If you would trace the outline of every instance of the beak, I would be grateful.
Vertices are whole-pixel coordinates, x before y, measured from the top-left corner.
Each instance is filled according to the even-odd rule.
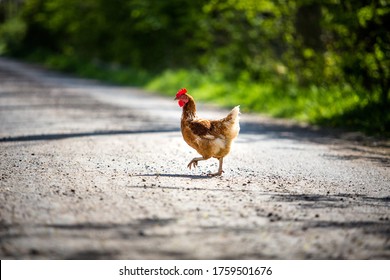
[[[178,100],[178,98],[176,96],[174,100]]]

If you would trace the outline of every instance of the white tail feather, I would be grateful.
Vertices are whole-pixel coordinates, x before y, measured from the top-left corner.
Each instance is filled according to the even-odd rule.
[[[225,119],[227,121],[234,123],[238,117],[240,113],[240,107],[239,105],[235,107],[230,111],[230,112]]]
[[[237,117],[240,113],[240,105],[239,105],[235,107],[234,107],[229,114],[230,116],[231,114],[232,119],[236,119]]]

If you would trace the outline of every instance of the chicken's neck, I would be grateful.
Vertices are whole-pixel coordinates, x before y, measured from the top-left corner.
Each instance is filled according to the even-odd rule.
[[[182,115],[182,120],[186,120],[195,119],[196,117],[196,106],[195,102],[193,98],[189,96],[189,101],[184,105]]]

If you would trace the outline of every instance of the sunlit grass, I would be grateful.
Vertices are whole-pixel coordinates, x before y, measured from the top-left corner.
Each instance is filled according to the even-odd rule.
[[[326,126],[347,127],[382,136],[389,136],[390,113],[375,102],[377,97],[363,92],[358,92],[346,85],[342,87],[333,86],[329,88],[312,86],[305,88],[299,87],[295,85],[283,84],[275,82],[259,83],[250,80],[243,75],[235,80],[228,80],[219,73],[206,74],[196,70],[167,70],[161,73],[152,73],[145,71],[98,62],[86,62],[76,58],[63,56],[55,56],[35,57],[33,60],[42,62],[50,68],[73,73],[83,77],[98,79],[111,83],[143,87],[148,90],[170,96],[174,96],[179,89],[185,87],[196,100],[211,102],[226,107],[241,105],[242,112],[258,112],[281,118],[290,118],[309,123]]]
[[[233,81],[227,81],[211,75],[206,75],[196,71],[181,70],[177,71],[167,71],[149,81],[145,87],[149,90],[160,92],[164,94],[173,96],[179,88],[186,87],[196,100],[205,101],[211,101],[224,106],[229,107],[240,104],[242,111],[247,112],[252,111],[265,113],[275,117],[286,118],[293,118],[305,122],[326,124],[325,119],[331,119],[335,116],[339,116],[362,104],[368,104],[367,96],[356,92],[351,88],[347,86],[343,88],[334,87],[330,88],[322,88],[313,86],[308,88],[302,88],[292,85],[281,85],[269,83],[257,83],[243,80]],[[330,122],[329,125],[335,125]]]

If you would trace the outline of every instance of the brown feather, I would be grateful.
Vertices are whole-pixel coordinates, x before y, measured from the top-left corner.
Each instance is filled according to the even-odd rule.
[[[183,107],[183,112],[181,122],[181,129],[183,137],[187,144],[196,150],[205,160],[211,157],[222,158],[230,152],[231,143],[237,136],[239,132],[239,124],[238,115],[239,111],[238,107],[234,108],[225,118],[218,120],[213,120],[201,119],[197,117],[195,101],[189,94],[186,94],[189,100]]]
[[[208,120],[198,119],[200,120],[196,120],[188,121],[188,125],[192,132],[193,133],[200,136],[203,136],[210,133],[211,127],[211,122]]]

